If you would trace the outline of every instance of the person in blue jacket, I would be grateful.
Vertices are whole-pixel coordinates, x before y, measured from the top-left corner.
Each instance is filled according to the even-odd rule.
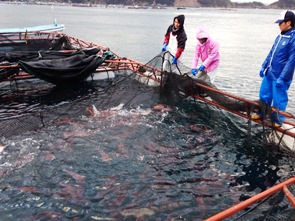
[[[291,11],[283,11],[279,19],[274,23],[278,23],[281,33],[277,37],[270,51],[262,65],[259,75],[263,78],[260,88],[259,97],[263,101],[268,105],[278,108],[278,110],[285,111],[288,103],[288,90],[292,82],[294,73],[295,65],[295,30],[294,26],[295,20],[295,14]],[[280,114],[274,113],[273,114],[272,118],[274,122],[274,126],[277,127],[281,126],[286,117]],[[252,115],[252,119],[259,119],[261,116],[261,114]]]
[[[162,52],[166,51],[167,50],[168,51],[174,56],[171,62],[173,64],[177,64],[178,59],[180,58],[185,48],[187,37],[184,27],[185,16],[183,15],[179,15],[173,18],[173,24],[169,25],[169,26],[164,37],[164,40],[162,48]]]

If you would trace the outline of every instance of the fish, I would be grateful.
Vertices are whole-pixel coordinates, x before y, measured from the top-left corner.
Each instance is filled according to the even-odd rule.
[[[21,187],[16,187],[16,189],[21,191],[24,192],[37,193],[38,191],[39,190],[35,187],[31,186],[19,186]]]
[[[66,170],[67,169],[63,169],[63,171],[67,173],[75,180],[77,184],[82,185],[83,185],[86,177],[82,175],[80,175],[74,172]]]
[[[98,148],[97,149],[100,154],[102,158],[103,163],[104,162],[108,162],[113,160],[112,159],[106,152],[105,153],[102,149]]]
[[[159,104],[155,105],[153,108],[152,106],[152,110],[162,112],[168,112],[173,110],[174,109],[170,107],[162,104]]]
[[[48,161],[52,161],[56,158],[55,155],[48,151],[45,151],[45,155],[44,159]]]
[[[60,199],[70,201],[77,204],[84,205],[86,202],[84,195],[84,189],[81,185],[77,185],[61,184],[61,186],[60,190],[59,190],[53,194],[53,196],[55,199],[60,200]]]
[[[40,213],[35,213],[34,216],[30,217],[32,221],[33,220],[43,220],[58,221],[63,220],[64,216],[64,214],[63,213],[59,213],[54,211],[46,210],[47,211],[38,212]]]
[[[2,153],[6,147],[7,146],[1,145],[0,146],[0,153]]]
[[[92,116],[97,116],[99,112],[98,111],[96,107],[94,106],[96,105],[92,105],[92,107],[89,107],[85,109],[89,112],[89,114]]]

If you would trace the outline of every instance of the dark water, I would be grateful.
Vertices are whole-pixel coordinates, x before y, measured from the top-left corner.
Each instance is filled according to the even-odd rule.
[[[17,85],[1,84],[0,113],[2,133],[7,132],[8,136],[2,136],[0,142],[0,220],[134,220],[202,220],[219,212],[246,198],[262,191],[294,173],[294,158],[271,148],[264,143],[261,127],[253,124],[249,135],[247,121],[223,111],[189,99],[172,104],[159,95],[158,88],[148,88],[129,77],[112,82],[102,82],[98,84],[85,84],[78,88],[58,88],[38,80],[29,81]],[[65,8],[62,13],[66,19],[79,11],[79,18],[86,16],[78,24],[91,31],[98,27],[86,21],[92,16],[98,19],[100,15],[112,14],[113,19],[121,19],[125,13],[127,19],[142,12],[119,9],[119,17],[114,16],[113,10],[81,9],[73,9]],[[235,70],[225,72],[224,79],[220,77],[218,83],[232,91],[237,91]],[[158,49],[147,48],[139,54],[138,50],[132,49],[143,60],[158,53]],[[255,97],[253,83],[249,78],[240,89]],[[236,14],[214,11],[216,17],[232,17]],[[86,110],[94,105],[98,111],[93,116]],[[194,14],[188,11],[188,21],[204,11]],[[169,10],[165,16],[170,17],[179,11]],[[156,17],[163,15],[162,11],[149,12]],[[230,63],[225,64],[220,71],[230,69]],[[77,34],[94,37],[91,33],[79,32]],[[248,65],[241,63],[242,67],[239,71],[247,69]],[[12,123],[6,127],[8,118]],[[229,45],[225,53],[230,53]],[[75,30],[68,28],[70,33]],[[227,20],[217,20],[221,23]],[[103,33],[109,33],[106,29]]]

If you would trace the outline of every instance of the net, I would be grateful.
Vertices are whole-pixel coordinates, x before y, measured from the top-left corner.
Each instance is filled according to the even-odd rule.
[[[282,190],[257,203],[246,210],[238,217],[232,220],[237,221],[273,221],[294,221],[295,219],[295,209],[291,202],[287,199]],[[295,189],[294,185],[290,185],[288,188],[290,192],[294,195],[295,193]]]
[[[120,70],[114,71],[114,77],[88,83],[82,83],[71,87],[59,86],[53,85],[38,79],[31,80],[20,83],[16,82],[9,83],[1,87],[0,92],[0,101],[2,109],[6,111],[0,113],[0,136],[7,138],[25,133],[38,132],[38,130],[44,127],[48,127],[61,121],[69,121],[73,118],[78,118],[88,114],[87,108],[94,106],[99,109],[106,109],[123,104],[125,108],[135,108],[143,105],[149,107],[155,104],[160,100],[174,104],[181,100],[198,96],[201,98],[207,98],[234,111],[247,111],[247,107],[246,102],[229,97],[218,91],[216,86],[210,82],[209,78],[205,72],[200,73],[194,78],[190,73],[190,69],[180,62],[177,66],[171,64],[172,56],[169,52],[164,52],[156,56],[146,64],[140,68],[140,72],[145,74],[145,81],[138,82],[137,74],[130,70]],[[236,220],[294,220],[294,209],[281,193],[277,193],[248,210]],[[155,82],[155,78],[158,82],[158,87],[150,87],[150,83]],[[162,70],[160,75],[154,72],[154,68]],[[294,187],[290,187],[290,191],[294,194]],[[11,107],[11,102],[17,105]]]
[[[130,79],[134,80],[137,79],[136,84],[140,86],[135,90],[141,92],[144,88],[150,90],[151,83],[154,86],[159,86],[154,89],[161,99],[174,104],[189,97],[193,99],[198,98],[206,98],[205,102],[213,102],[219,106],[224,108],[229,111],[243,113],[251,113],[257,107],[254,105],[242,99],[237,99],[221,91],[211,82],[206,72],[199,72],[196,77],[191,74],[191,69],[180,62],[176,65],[171,64],[173,57],[169,52],[162,52],[145,64],[140,67],[137,73],[131,70],[124,69],[115,71],[115,77],[110,76],[107,80],[97,81],[93,84],[91,86],[82,82],[77,85],[67,85],[63,84],[58,86],[50,86],[47,88],[46,82],[42,83],[44,87],[44,93],[50,92],[51,88],[64,88],[65,91],[58,94],[61,98],[63,93],[69,94],[67,93],[77,94],[74,92],[68,92],[72,87],[76,91],[90,90],[86,87],[92,87],[104,90],[104,86],[107,85],[109,92],[111,87],[113,90],[116,95],[116,88],[125,81],[121,79]],[[16,94],[18,98],[22,96],[19,92],[19,86],[17,82],[12,82],[13,87],[11,85],[2,88],[3,93],[0,97]],[[1,136],[6,136],[13,131],[17,130],[18,126],[14,126],[15,128],[8,127],[2,124]],[[264,103],[260,101],[260,111],[265,114],[262,116],[270,115],[271,108]],[[51,110],[46,110],[46,114],[43,113],[44,105],[42,106],[41,113],[35,114],[33,118],[40,123],[40,117],[47,115]],[[123,91],[125,91],[131,98],[136,91],[128,91],[129,87],[125,85]],[[55,56],[61,54],[61,56],[65,56],[65,52],[56,52],[49,52],[48,56]],[[76,54],[81,53],[85,54],[87,50],[79,52],[68,52],[71,54]],[[145,76],[140,79],[138,77],[138,73],[142,74]],[[34,88],[34,83],[27,83],[27,85],[21,85],[25,87],[31,84]],[[15,88],[11,91],[5,92],[8,88]],[[154,69],[161,70],[161,72],[156,73]],[[37,90],[42,91],[39,84]],[[33,116],[25,116],[26,120]],[[34,122],[35,120],[31,119],[30,122]],[[6,124],[11,125],[11,121]],[[249,118],[249,124],[252,122]],[[138,83],[138,79],[142,84]],[[3,117],[2,120],[7,121]],[[44,125],[44,121],[40,124]],[[47,109],[51,106],[46,106]],[[109,94],[108,94],[108,96],[114,96]],[[25,112],[22,116],[27,114]],[[74,109],[71,105],[70,108]],[[92,89],[95,91],[98,89]],[[12,124],[16,125],[20,124]]]

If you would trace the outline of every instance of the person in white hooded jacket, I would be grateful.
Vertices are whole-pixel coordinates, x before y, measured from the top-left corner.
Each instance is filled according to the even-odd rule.
[[[219,65],[220,58],[219,51],[219,43],[213,40],[205,29],[204,27],[200,27],[196,35],[198,42],[195,48],[194,56],[192,66],[192,73],[195,77],[197,75],[199,71],[202,72],[206,72],[210,78],[210,82],[213,83],[215,80],[217,69]],[[198,63],[199,59],[202,61],[202,64],[197,68]]]

